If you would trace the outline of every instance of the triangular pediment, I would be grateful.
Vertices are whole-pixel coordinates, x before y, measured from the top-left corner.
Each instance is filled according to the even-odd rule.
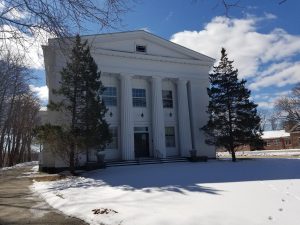
[[[82,36],[82,39],[87,39],[92,48],[94,48],[96,52],[97,49],[118,52],[137,54],[143,54],[151,56],[160,56],[179,59],[190,60],[197,60],[210,63],[214,63],[214,59],[202,54],[174,43],[142,30],[138,30],[140,31],[136,31],[113,33],[94,35]],[[137,45],[146,47],[146,53],[137,52],[136,49]]]

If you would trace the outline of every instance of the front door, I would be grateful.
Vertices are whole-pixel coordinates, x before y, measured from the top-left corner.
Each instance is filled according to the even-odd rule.
[[[134,144],[135,156],[136,158],[145,157],[149,157],[149,134],[147,133],[134,133]]]

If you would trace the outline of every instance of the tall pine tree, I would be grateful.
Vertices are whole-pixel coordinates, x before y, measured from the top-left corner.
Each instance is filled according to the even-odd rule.
[[[214,66],[213,72],[209,76],[211,86],[207,89],[210,100],[208,105],[209,121],[202,129],[205,131],[207,138],[205,143],[224,148],[232,154],[232,161],[236,161],[235,151],[237,147],[245,144],[249,144],[251,145],[261,143],[260,137],[262,132],[260,126],[260,118],[257,114],[257,105],[252,102],[249,98],[251,93],[245,86],[246,80],[239,81],[238,76],[238,70],[233,68],[232,61],[230,61],[227,56],[226,51],[223,47],[221,53],[221,58],[218,66]]]
[[[111,135],[109,131],[109,126],[105,119],[105,115],[107,109],[104,103],[101,99],[101,95],[105,89],[100,79],[101,72],[98,72],[98,67],[90,53],[90,49],[86,40],[82,43],[79,35],[77,35],[70,59],[66,66],[61,70],[60,88],[52,92],[59,97],[60,101],[50,103],[48,107],[53,110],[65,112],[69,119],[66,125],[64,123],[64,130],[66,126],[70,137],[69,147],[67,146],[69,154],[69,166],[71,171],[74,171],[75,165],[75,149],[85,149],[86,153],[87,161],[89,160],[88,155],[90,148],[104,149],[106,144],[111,141]]]

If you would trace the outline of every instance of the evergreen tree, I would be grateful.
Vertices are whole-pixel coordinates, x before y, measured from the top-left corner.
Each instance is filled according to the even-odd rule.
[[[71,54],[70,60],[61,72],[60,88],[52,92],[59,97],[60,101],[50,103],[48,107],[53,110],[66,112],[67,117],[70,120],[64,125],[64,129],[68,129],[68,140],[70,140],[68,145],[69,165],[71,171],[74,171],[75,165],[75,149],[86,149],[87,160],[88,162],[88,153],[90,148],[104,149],[106,144],[111,141],[111,135],[109,131],[109,126],[104,117],[107,109],[100,96],[103,93],[104,87],[100,79],[100,73],[96,64],[90,53],[90,49],[86,41],[82,43],[78,34]]]
[[[246,80],[238,81],[238,70],[233,68],[232,61],[230,61],[227,56],[226,51],[223,47],[221,53],[221,58],[218,66],[213,66],[213,71],[209,76],[211,86],[207,89],[210,99],[208,107],[209,119],[208,123],[202,128],[207,135],[206,143],[209,144],[224,148],[232,154],[232,161],[236,161],[235,153],[235,149],[239,146],[246,144],[257,145],[261,143],[260,137],[262,132],[260,126],[260,118],[257,114],[257,105],[252,102],[249,98],[251,93],[245,86]]]

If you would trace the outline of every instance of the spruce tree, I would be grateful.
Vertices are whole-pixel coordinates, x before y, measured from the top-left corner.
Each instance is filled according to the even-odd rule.
[[[213,71],[209,76],[211,86],[207,90],[210,99],[208,107],[209,119],[207,124],[202,128],[206,134],[206,143],[219,147],[224,148],[232,154],[232,161],[236,161],[235,151],[237,147],[247,144],[253,145],[261,143],[260,137],[262,132],[260,126],[260,118],[257,113],[257,105],[250,100],[250,96],[251,92],[245,87],[246,79],[238,80],[238,70],[233,67],[233,62],[228,59],[225,48],[222,48],[221,53],[221,58],[218,66],[213,66]]]
[[[111,135],[109,131],[109,126],[104,117],[107,109],[104,103],[101,99],[101,94],[103,93],[104,87],[100,79],[101,74],[98,70],[98,67],[90,53],[90,49],[86,41],[82,42],[80,36],[77,34],[74,46],[72,50],[70,58],[66,65],[61,72],[61,77],[60,86],[57,90],[53,90],[53,93],[59,97],[60,101],[50,103],[48,107],[53,110],[65,112],[68,118],[67,122],[63,124],[64,129],[67,129],[70,137],[67,149],[69,157],[69,166],[71,171],[74,172],[75,164],[75,150],[82,149],[86,150],[87,160],[88,162],[88,153],[90,148],[100,149],[104,149],[105,145],[111,141]]]

